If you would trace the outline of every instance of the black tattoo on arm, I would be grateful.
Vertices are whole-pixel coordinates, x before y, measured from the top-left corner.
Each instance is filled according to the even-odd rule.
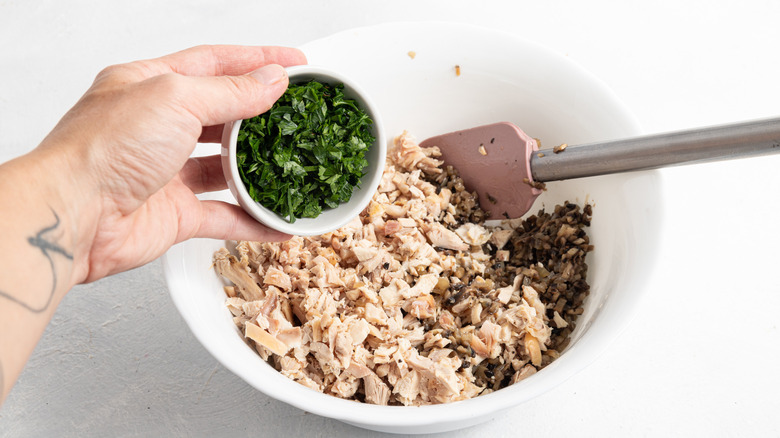
[[[55,220],[54,224],[41,230],[34,236],[28,238],[27,240],[30,245],[39,249],[49,262],[52,278],[52,285],[47,298],[46,303],[41,306],[36,306],[6,292],[0,290],[0,297],[7,299],[17,304],[34,313],[40,313],[47,309],[51,303],[57,287],[57,272],[55,268],[53,254],[59,254],[69,260],[73,260],[73,255],[67,251],[54,240],[46,235],[56,230],[60,224],[60,220],[56,212],[52,209]]]

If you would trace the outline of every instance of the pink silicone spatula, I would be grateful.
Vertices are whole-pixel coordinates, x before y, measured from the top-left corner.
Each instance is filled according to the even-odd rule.
[[[477,190],[482,208],[490,211],[490,219],[516,218],[525,214],[542,191],[534,187],[535,183],[658,168],[681,164],[714,161],[769,154],[780,151],[780,118],[747,122],[573,146],[569,146],[556,154],[552,149],[539,150],[536,141],[512,123],[504,122],[448,133],[427,139],[420,144],[425,147],[438,146],[441,150],[445,164],[451,164],[459,171],[469,190]]]

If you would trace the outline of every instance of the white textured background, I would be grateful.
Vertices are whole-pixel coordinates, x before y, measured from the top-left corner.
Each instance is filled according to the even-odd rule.
[[[85,90],[98,70],[109,64],[156,56],[201,43],[271,44],[296,45],[349,28],[391,21],[438,20],[461,22],[504,30],[536,41],[570,57],[606,82],[633,110],[648,133],[780,115],[780,3],[773,1],[658,1],[654,2],[570,1],[346,1],[170,1],[0,0],[0,162],[32,149]],[[664,170],[667,226],[660,263],[656,266],[642,310],[616,343],[590,367],[554,390],[511,411],[506,417],[446,436],[776,436],[780,434],[780,337],[777,330],[780,308],[780,156]],[[189,333],[167,295],[158,263],[72,290],[65,299],[18,383],[0,410],[0,436],[381,436],[301,411],[265,397],[219,366]]]

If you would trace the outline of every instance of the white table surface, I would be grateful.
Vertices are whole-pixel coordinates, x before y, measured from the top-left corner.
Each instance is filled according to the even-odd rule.
[[[353,27],[403,20],[439,20],[469,23],[503,30],[537,41],[571,58],[605,81],[633,110],[648,133],[780,115],[780,3],[771,1],[712,2],[667,0],[654,2],[566,1],[319,1],[174,1],[0,0],[0,162],[32,149],[85,90],[97,72],[108,64],[156,56],[202,43],[272,44],[295,45]],[[494,436],[775,436],[780,435],[780,337],[777,330],[780,303],[780,157],[769,157],[663,170],[666,209],[662,255],[653,272],[643,308],[620,338],[592,365],[557,388],[488,423],[446,435],[451,437]],[[165,288],[159,261],[145,267],[76,288],[66,297],[14,389],[0,411],[0,436],[381,436],[295,409],[260,394],[219,365],[195,340],[175,310]]]

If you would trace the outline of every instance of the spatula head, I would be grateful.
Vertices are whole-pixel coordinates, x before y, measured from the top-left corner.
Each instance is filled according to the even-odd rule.
[[[449,133],[427,139],[420,144],[424,147],[438,146],[441,150],[444,162],[458,170],[468,190],[477,192],[482,209],[490,212],[489,219],[519,218],[528,211],[536,198],[542,191],[535,187],[530,168],[530,156],[538,151],[538,146],[535,140],[524,133],[514,123],[502,122]]]

